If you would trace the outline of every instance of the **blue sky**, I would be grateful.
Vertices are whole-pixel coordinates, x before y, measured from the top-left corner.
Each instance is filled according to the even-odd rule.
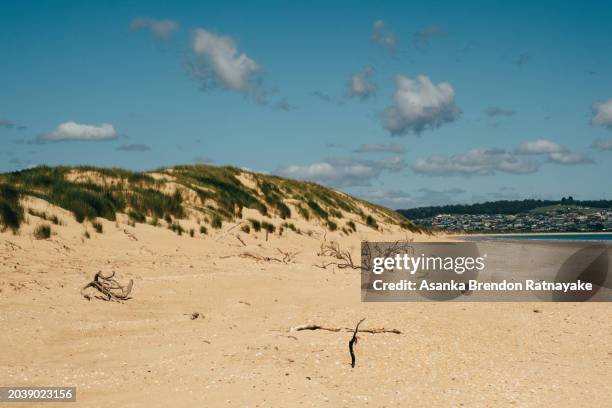
[[[386,2],[223,2],[43,2],[21,2],[3,6],[0,15],[0,172],[41,164],[85,164],[143,169],[197,162],[211,162],[317,181],[394,208],[509,198],[611,198],[612,161],[612,5],[605,2]]]

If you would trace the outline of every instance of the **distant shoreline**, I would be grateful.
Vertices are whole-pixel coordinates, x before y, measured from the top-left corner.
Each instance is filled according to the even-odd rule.
[[[519,232],[513,233],[486,233],[464,234],[457,234],[458,237],[471,237],[478,236],[491,237],[498,236],[502,237],[507,236],[553,236],[576,235],[612,235],[612,230],[607,232],[545,232],[523,233]]]

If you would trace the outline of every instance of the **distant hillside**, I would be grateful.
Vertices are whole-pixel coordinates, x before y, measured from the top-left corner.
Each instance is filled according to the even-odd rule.
[[[38,167],[17,172],[0,174],[0,228],[18,231],[27,213],[48,220],[46,215],[24,207],[24,197],[35,197],[71,212],[78,222],[95,221],[98,217],[113,221],[120,214],[126,214],[131,222],[166,226],[181,233],[182,229],[179,221],[183,219],[196,219],[202,230],[222,228],[223,223],[243,218],[243,209],[256,210],[262,219],[250,219],[252,227],[272,230],[277,227],[295,228],[289,219],[302,219],[322,226],[329,230],[350,234],[360,228],[381,230],[384,226],[394,226],[412,231],[420,230],[412,222],[395,212],[314,183],[291,180],[247,171],[232,167],[220,167],[204,165],[167,167],[151,172],[136,172],[114,168],[76,167]],[[263,220],[279,220],[275,225]]]
[[[396,211],[409,219],[416,219],[429,218],[441,214],[455,214],[488,215],[501,214],[508,215],[524,213],[543,207],[559,205],[568,205],[597,208],[612,208],[612,200],[574,200],[571,197],[560,200],[537,200],[531,199],[510,201],[506,200],[488,202],[466,205],[452,205],[423,207],[411,209],[401,209]]]

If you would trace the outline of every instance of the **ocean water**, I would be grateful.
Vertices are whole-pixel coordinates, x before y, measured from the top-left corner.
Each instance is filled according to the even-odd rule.
[[[560,235],[550,234],[543,235],[529,234],[503,235],[491,235],[487,236],[483,235],[466,238],[469,240],[548,240],[579,241],[599,241],[612,242],[612,233],[599,234],[579,233],[569,233],[567,234],[558,234]]]

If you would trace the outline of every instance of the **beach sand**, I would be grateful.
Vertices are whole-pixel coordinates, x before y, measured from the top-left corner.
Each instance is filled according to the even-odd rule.
[[[97,234],[90,228],[91,239],[83,239],[83,226],[70,221],[49,240],[35,240],[31,233],[34,221],[18,235],[0,233],[0,386],[77,386],[77,402],[64,405],[88,407],[282,407],[305,406],[354,407],[358,406],[439,407],[582,407],[609,406],[612,393],[612,309],[608,303],[360,303],[360,276],[356,270],[314,267],[322,259],[316,255],[323,239],[335,239],[358,259],[360,240],[407,238],[418,240],[445,239],[422,235],[360,233],[347,237],[315,230],[311,237],[287,231],[283,236],[243,233],[244,247],[227,228],[206,237],[178,236],[167,229],[138,224],[136,228],[103,220],[104,234]],[[134,280],[133,298],[123,303],[84,299],[78,291],[98,271],[116,271],[119,281]],[[347,345],[353,333],[322,331],[289,331],[294,326],[310,323],[339,328],[352,327],[364,317],[362,328],[399,329],[402,334],[362,334],[356,347],[357,365],[352,370]],[[279,258],[278,249],[298,252],[294,263],[264,262],[238,256],[246,252]],[[192,321],[193,312],[203,315]]]

